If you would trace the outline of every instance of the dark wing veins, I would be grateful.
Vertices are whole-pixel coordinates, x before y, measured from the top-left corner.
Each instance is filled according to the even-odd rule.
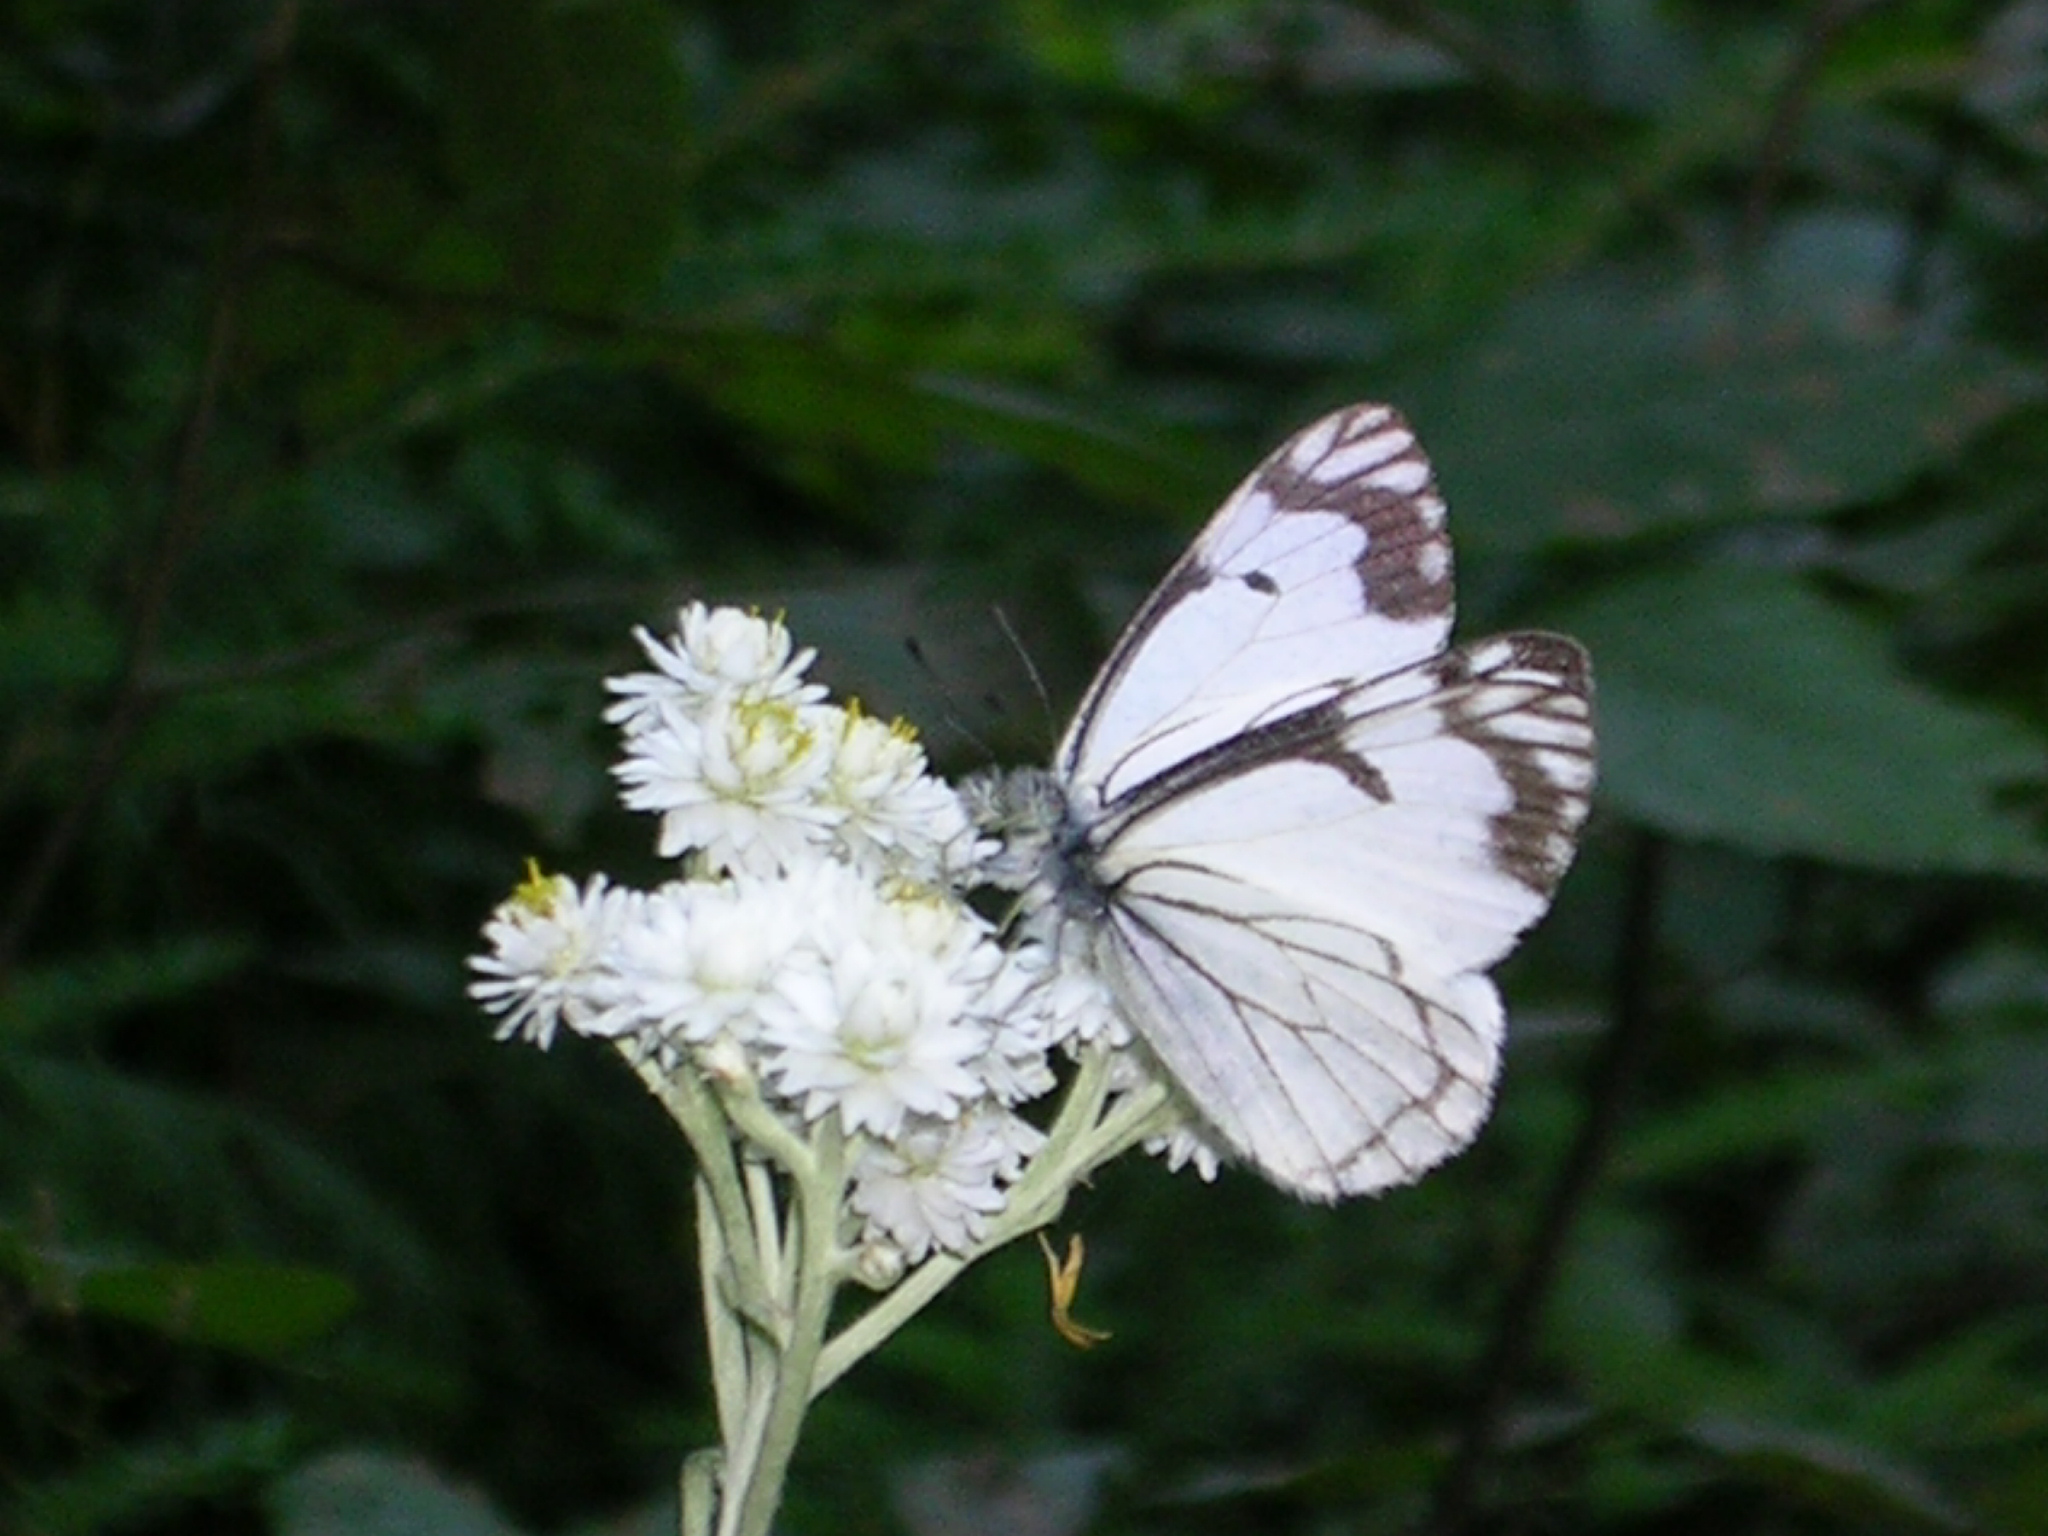
[[[1370,761],[1344,744],[1341,736],[1354,722],[1343,709],[1353,689],[1349,689],[1288,715],[1252,727],[1214,743],[1115,797],[1086,830],[1086,843],[1100,851],[1128,828],[1173,800],[1217,782],[1283,761],[1318,763],[1340,773],[1364,794],[1385,805],[1393,798],[1383,775]]]
[[[1199,955],[1129,904],[1117,906],[1107,931],[1121,952],[1125,971],[1144,973],[1155,992],[1166,989],[1151,977],[1154,966],[1135,939],[1140,933],[1215,993],[1236,1017],[1248,1044],[1287,1103],[1296,1123],[1309,1132],[1333,1177],[1371,1151],[1389,1148],[1390,1128],[1406,1108],[1382,1122],[1340,1076],[1332,1074],[1329,1082],[1349,1100],[1371,1133],[1360,1144],[1331,1151],[1323,1146],[1310,1115],[1289,1090],[1287,1075],[1248,1016],[1256,1013],[1284,1032],[1311,1044],[1315,1035],[1342,1036],[1320,1013],[1312,1022],[1295,1023],[1273,1009],[1237,991]],[[1404,980],[1397,951],[1375,935],[1365,935],[1378,945],[1384,968],[1372,972],[1399,992],[1412,1009],[1437,1065],[1437,1079],[1426,1094],[1402,1093],[1412,1100],[1409,1106],[1430,1114],[1452,1084],[1461,1078],[1435,1043],[1431,999]],[[1260,915],[1215,909],[1203,903],[1153,894],[1145,899],[1160,906],[1219,921],[1242,922],[1263,930]],[[1355,957],[1327,947],[1280,940],[1268,933],[1267,940],[1287,953],[1316,955],[1360,972],[1367,970]]]

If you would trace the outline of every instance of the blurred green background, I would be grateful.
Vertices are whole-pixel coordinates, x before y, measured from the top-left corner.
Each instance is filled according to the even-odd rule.
[[[784,1520],[800,1533],[2048,1532],[2048,195],[2048,4],[1730,0],[389,0],[16,0],[0,22],[0,409],[0,1530],[17,1533],[660,1531],[680,1452],[711,1440],[681,1143],[627,1072],[597,1047],[501,1048],[463,994],[463,958],[523,863],[652,882],[651,824],[612,801],[600,678],[637,664],[628,631],[695,597],[782,609],[830,682],[917,721],[943,768],[1044,758],[1056,730],[994,613],[1006,614],[1064,710],[1134,600],[1259,454],[1328,406],[1381,397],[1407,410],[1436,460],[1460,542],[1464,634],[1541,623],[1583,638],[1597,661],[1605,777],[1588,843],[1552,917],[1504,973],[1514,1036],[1497,1116],[1475,1149],[1421,1186],[1336,1210],[1298,1208],[1242,1173],[1209,1188],[1141,1161],[1112,1169],[1067,1215],[1090,1243],[1078,1314],[1116,1337],[1084,1355],[1051,1333],[1038,1254],[999,1254],[819,1405]]]

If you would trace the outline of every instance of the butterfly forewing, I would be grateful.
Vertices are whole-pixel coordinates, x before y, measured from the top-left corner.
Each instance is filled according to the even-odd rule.
[[[1330,698],[1347,683],[1386,674],[1444,649],[1452,618],[1451,550],[1430,469],[1406,423],[1388,407],[1371,405],[1335,413],[1296,435],[1249,475],[1134,616],[1085,699],[1056,759],[1066,783],[1110,800],[1262,720]]]
[[[1575,847],[1594,778],[1589,664],[1574,642],[1542,633],[1509,635],[1450,652],[1451,552],[1429,467],[1406,424],[1386,406],[1357,406],[1321,420],[1281,447],[1237,490],[1131,622],[1086,698],[1056,761],[1068,822],[1052,872],[1086,899],[1062,902],[1063,921],[1085,925],[1086,952],[1149,1049],[1220,1138],[1279,1185],[1310,1198],[1334,1199],[1407,1181],[1468,1143],[1485,1117],[1501,1049],[1503,1009],[1486,971],[1541,914]]]

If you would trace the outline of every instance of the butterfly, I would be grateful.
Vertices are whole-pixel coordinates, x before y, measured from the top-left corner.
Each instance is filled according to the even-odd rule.
[[[1452,648],[1453,556],[1431,467],[1406,422],[1389,406],[1362,403],[1317,420],[1280,446],[1233,493],[1131,619],[1085,695],[1048,771],[1013,771],[1000,813],[1028,912],[1101,980],[1139,1039],[1214,1138],[1284,1190],[1325,1202],[1406,1183],[1470,1143],[1488,1113],[1504,1035],[1503,1003],[1487,972],[1543,913],[1574,852],[1595,776],[1590,660],[1573,640],[1530,630]]]

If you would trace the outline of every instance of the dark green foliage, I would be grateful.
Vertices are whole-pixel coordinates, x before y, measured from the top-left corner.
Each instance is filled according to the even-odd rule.
[[[1077,1312],[1116,1337],[1083,1356],[1050,1332],[1036,1253],[993,1259],[818,1405],[784,1518],[789,1532],[1376,1532],[1389,1530],[1860,1533],[2048,1530],[2048,249],[2048,6],[1622,0],[842,0],[314,5],[279,0],[39,1],[0,20],[0,410],[0,1531],[418,1531],[658,1530],[680,1453],[714,1438],[695,1307],[687,1160],[656,1106],[595,1046],[501,1049],[462,992],[464,955],[524,861],[651,880],[650,828],[612,802],[600,678],[634,662],[628,630],[695,596],[783,609],[834,685],[918,721],[945,766],[1044,754],[1054,730],[991,610],[1000,603],[1063,706],[1124,611],[1256,456],[1326,406],[1387,397],[1416,420],[1455,511],[1468,631],[1535,622],[1579,634],[1596,655],[1606,759],[1601,811],[1556,913],[1505,975],[1515,1040],[1496,1118],[1474,1151],[1418,1188],[1336,1211],[1299,1209],[1241,1174],[1212,1188],[1133,1162],[1075,1203],[1091,1253]]]

